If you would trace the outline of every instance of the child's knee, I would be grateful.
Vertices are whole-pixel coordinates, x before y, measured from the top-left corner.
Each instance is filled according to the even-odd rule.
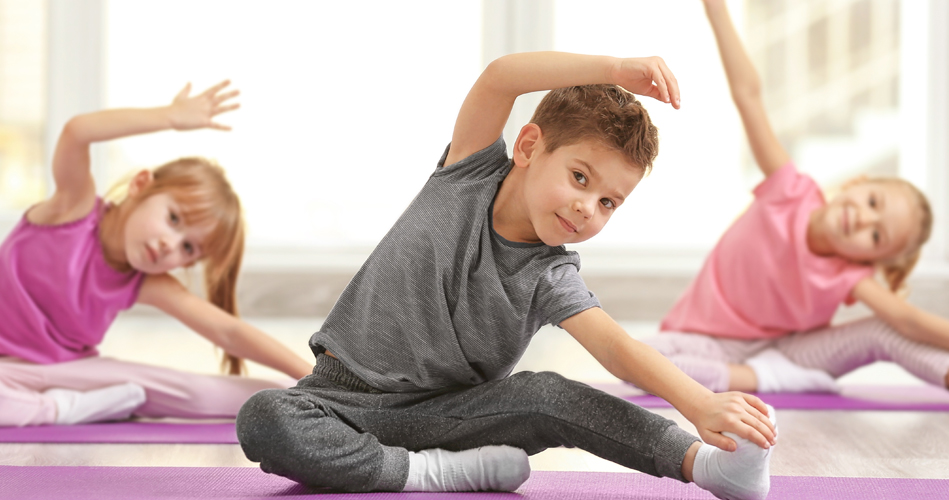
[[[280,436],[288,432],[290,426],[289,421],[299,410],[300,398],[288,390],[276,389],[269,389],[260,391],[251,396],[239,410],[236,420],[236,429],[238,440],[250,460],[260,461],[256,457],[257,451],[281,441]]]

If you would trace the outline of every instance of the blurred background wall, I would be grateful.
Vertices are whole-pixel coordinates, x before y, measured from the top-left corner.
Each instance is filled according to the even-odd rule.
[[[187,81],[199,90],[228,77],[241,92],[241,110],[221,117],[234,131],[165,132],[94,146],[93,169],[101,192],[132,169],[149,168],[184,155],[205,155],[221,162],[244,202],[249,232],[240,296],[245,315],[324,315],[350,277],[426,180],[450,138],[455,115],[468,89],[488,62],[505,53],[529,50],[554,50],[623,56],[661,55],[676,74],[682,91],[682,110],[643,100],[660,130],[661,148],[654,170],[598,237],[572,248],[581,252],[584,277],[610,313],[620,319],[658,321],[686,285],[720,234],[751,200],[750,191],[762,178],[752,161],[699,0],[628,0],[290,1],[0,0],[0,235],[5,235],[27,207],[51,193],[50,154],[62,125],[72,115],[106,107],[165,105]],[[942,0],[731,0],[729,6],[764,82],[767,107],[778,135],[800,167],[830,191],[846,179],[862,173],[903,176],[924,189],[935,207],[937,229],[913,280],[913,302],[949,316],[949,122],[949,3]],[[504,134],[510,144],[542,95],[521,97]]]

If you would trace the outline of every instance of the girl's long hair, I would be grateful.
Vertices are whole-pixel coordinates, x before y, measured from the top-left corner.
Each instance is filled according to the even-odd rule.
[[[209,301],[231,315],[238,316],[236,296],[237,281],[244,250],[245,231],[240,201],[227,180],[223,168],[211,160],[198,157],[186,157],[165,164],[153,170],[153,180],[133,199],[129,199],[121,193],[127,182],[120,182],[105,196],[116,203],[138,203],[152,195],[168,192],[181,207],[183,222],[190,226],[203,226],[212,228],[201,245],[203,255],[200,260],[204,269],[205,290]],[[224,352],[220,366],[223,372],[234,375],[247,373],[243,359]]]

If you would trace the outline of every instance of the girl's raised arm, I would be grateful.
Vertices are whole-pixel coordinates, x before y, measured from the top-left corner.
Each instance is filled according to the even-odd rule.
[[[284,373],[295,379],[299,379],[311,373],[313,363],[306,361],[282,344],[258,329],[189,292],[178,280],[167,274],[147,275],[139,293],[138,302],[151,305],[174,317],[191,329],[206,338],[229,354],[254,361]]]
[[[775,135],[770,123],[762,100],[760,79],[738,36],[726,7],[725,0],[705,0],[705,10],[714,33],[733,99],[741,117],[755,160],[764,174],[768,176],[789,161],[789,155]]]
[[[111,109],[75,116],[66,123],[58,140],[52,162],[55,191],[50,199],[36,206],[30,213],[30,220],[39,223],[58,223],[80,218],[91,210],[96,196],[94,183],[90,168],[90,143],[169,129],[184,130],[207,128],[226,130],[230,128],[212,121],[216,115],[238,108],[239,104],[226,102],[238,95],[237,89],[222,93],[230,81],[224,81],[196,96],[190,97],[190,84],[186,85],[169,106],[150,108]]]

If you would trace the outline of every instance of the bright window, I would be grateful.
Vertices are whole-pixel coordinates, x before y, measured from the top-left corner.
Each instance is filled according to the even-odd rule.
[[[300,1],[261,2],[185,1],[148,2],[113,0],[108,3],[107,107],[148,106],[167,103],[187,81],[198,91],[228,77],[241,92],[241,110],[219,117],[234,131],[165,132],[113,142],[107,153],[109,178],[116,179],[130,168],[149,168],[184,155],[201,155],[217,159],[226,169],[244,204],[252,245],[374,246],[426,181],[450,139],[456,113],[481,69],[481,3],[476,1],[324,2]]]
[[[22,210],[44,198],[47,192],[47,173],[44,168],[43,145],[46,109],[46,20],[47,6],[45,1],[0,0],[0,211],[17,219]]]

